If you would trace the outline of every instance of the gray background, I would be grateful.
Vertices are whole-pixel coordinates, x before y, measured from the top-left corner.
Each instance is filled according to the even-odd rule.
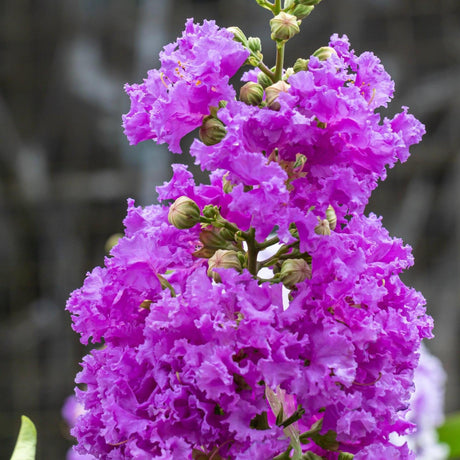
[[[267,24],[270,14],[259,8],[253,0],[137,0],[1,0],[0,5],[0,413],[0,459],[9,459],[22,413],[34,419],[39,431],[39,459],[62,460],[70,443],[59,413],[63,402],[73,389],[73,378],[84,350],[79,344],[63,307],[70,292],[81,285],[85,272],[103,263],[105,241],[112,233],[121,232],[127,197],[134,197],[140,205],[155,201],[154,186],[170,178],[170,161],[186,162],[185,156],[175,156],[149,142],[131,148],[121,132],[121,114],[129,110],[129,100],[121,88],[125,82],[140,82],[149,68],[156,67],[159,49],[179,34],[187,17],[215,18],[221,26],[239,25],[248,35],[261,35],[269,65],[272,49]],[[391,115],[405,105],[426,124],[428,133],[404,166],[397,165],[374,195],[368,209],[384,216],[384,226],[413,246],[417,265],[404,276],[407,282],[423,292],[436,323],[436,339],[428,345],[441,358],[449,376],[446,407],[448,412],[459,409],[459,240],[459,212],[460,2],[456,0],[324,0],[302,26],[302,33],[288,44],[287,65],[326,44],[332,32],[346,33],[356,51],[374,50],[396,82],[396,97],[387,114]]]

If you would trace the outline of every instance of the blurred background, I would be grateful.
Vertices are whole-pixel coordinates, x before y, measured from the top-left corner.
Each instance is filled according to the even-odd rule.
[[[73,379],[84,351],[72,329],[64,306],[69,293],[80,286],[87,271],[103,263],[105,241],[115,232],[121,232],[127,197],[134,197],[139,205],[156,201],[155,186],[170,178],[170,162],[187,162],[186,155],[175,156],[149,142],[131,148],[121,131],[121,114],[129,111],[129,100],[122,90],[125,82],[141,82],[147,70],[158,66],[158,51],[181,32],[187,17],[216,19],[220,26],[238,25],[249,35],[262,37],[267,64],[273,64],[273,45],[269,39],[268,22],[270,14],[248,0],[0,0],[0,434],[0,459],[10,459],[22,414],[27,414],[37,425],[39,436],[38,460],[62,460],[70,444],[60,412],[64,400],[73,390]],[[435,338],[428,346],[442,361],[448,375],[446,412],[460,409],[460,299],[459,295],[460,151],[460,2],[456,0],[324,0],[304,22],[301,34],[287,44],[287,65],[292,65],[297,56],[305,57],[327,42],[331,33],[347,34],[358,54],[369,49],[379,56],[396,83],[396,96],[387,113],[390,117],[404,105],[427,126],[427,135],[404,166],[397,165],[374,194],[368,210],[384,216],[384,226],[414,248],[416,264],[405,276],[405,281],[424,293],[435,322]]]

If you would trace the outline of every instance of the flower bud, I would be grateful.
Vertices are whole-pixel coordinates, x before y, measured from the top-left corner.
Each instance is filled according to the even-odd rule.
[[[150,305],[154,302],[151,300],[147,300],[149,299],[142,301],[139,306],[139,308],[144,309],[150,309]]]
[[[235,232],[233,232],[225,227],[221,229],[220,232],[221,237],[225,239],[226,241],[233,242],[235,241]]]
[[[313,56],[317,57],[320,61],[324,61],[330,58],[332,55],[337,54],[335,50],[332,48],[328,46],[323,46],[325,47],[321,47],[314,52]]]
[[[291,223],[289,226],[289,231],[291,235],[295,238],[299,238],[298,230],[296,225],[295,223]]]
[[[260,84],[250,81],[241,87],[240,92],[240,100],[248,105],[252,105],[257,106],[262,102],[264,94],[264,89]]]
[[[203,209],[203,216],[209,219],[216,219],[218,218],[220,214],[219,212],[219,208],[216,206],[209,204],[210,205],[206,205]]]
[[[283,80],[286,81],[290,78],[289,77],[293,75],[294,73],[294,71],[292,67],[290,67],[286,69],[283,76]]]
[[[248,40],[248,47],[250,51],[257,54],[257,53],[261,53],[262,47],[260,38],[256,37],[249,37]]]
[[[112,248],[116,246],[117,245],[119,240],[124,236],[122,233],[114,233],[116,234],[112,234],[107,240],[105,244],[105,250],[107,254],[109,254]]]
[[[185,196],[181,196],[172,204],[169,210],[168,217],[168,221],[174,226],[179,229],[188,229],[192,227],[197,224],[200,220],[200,210],[198,206],[194,201],[189,198]]]
[[[199,238],[204,247],[215,249],[221,249],[226,247],[228,243],[221,235],[221,231],[215,228],[210,229],[206,229],[201,231]]]
[[[337,217],[334,208],[330,205],[329,205],[326,211],[326,218],[329,223],[329,226],[331,230],[334,230],[336,227],[337,221]]]
[[[339,455],[338,460],[353,460],[354,456],[354,454],[343,452],[342,451]]]
[[[298,58],[294,64],[293,69],[295,74],[296,73],[302,71],[306,71],[308,70],[308,66],[309,60],[300,58]]]
[[[330,225],[328,220],[326,219],[321,220],[321,219],[318,218],[319,222],[317,226],[315,228],[315,233],[319,235],[330,235],[331,233]]]
[[[223,123],[218,119],[212,116],[207,116],[203,118],[203,122],[199,130],[199,138],[205,145],[209,146],[214,145],[220,142],[225,136],[227,132]]]
[[[289,259],[283,262],[279,276],[284,286],[290,289],[292,289],[296,284],[301,282],[308,278],[311,279],[311,268],[307,262],[303,259]]]
[[[226,268],[224,269],[232,268],[240,272],[242,268],[237,252],[233,250],[226,250],[218,249],[215,253],[208,261],[208,270],[207,272],[208,276],[212,277],[215,282],[221,282],[221,276],[213,269],[220,268]]]
[[[314,6],[311,6],[298,4],[293,7],[293,8],[289,10],[291,14],[295,16],[298,20],[301,20],[305,18],[310,15],[314,8]]]
[[[284,81],[281,80],[270,86],[265,89],[267,105],[271,108],[275,110],[279,110],[280,106],[276,100],[281,92],[286,92],[290,89],[290,85]]]
[[[231,193],[233,189],[235,186],[227,177],[229,174],[227,171],[222,178],[223,188],[224,193]]]
[[[299,24],[295,16],[284,12],[282,12],[270,20],[271,34],[272,40],[281,41],[287,41],[295,35],[300,32]]]
[[[271,78],[269,76],[262,72],[260,72],[257,77],[258,83],[264,88],[265,88],[273,84],[273,82]]]
[[[233,26],[232,27],[228,27],[227,30],[233,33],[235,41],[240,43],[247,47],[248,43],[248,40],[243,32],[239,27]]]

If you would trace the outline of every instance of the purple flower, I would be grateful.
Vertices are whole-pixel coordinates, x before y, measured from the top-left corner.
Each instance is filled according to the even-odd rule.
[[[409,147],[420,140],[425,128],[404,109],[392,119],[382,118],[374,109],[386,106],[393,94],[393,82],[372,52],[356,56],[345,37],[332,36],[330,45],[335,51],[326,61],[311,57],[307,69],[289,77],[274,106],[254,107],[237,100],[229,81],[249,54],[229,33],[209,21],[197,26],[189,19],[182,37],[161,52],[161,70],[151,70],[143,84],[127,86],[132,108],[122,121],[131,144],[147,139],[168,143],[172,152],[180,152],[180,139],[201,124],[203,118],[224,99],[228,103],[216,113],[227,131],[221,142],[211,146],[195,139],[190,150],[198,165],[211,172],[209,185],[197,185],[184,165],[173,165],[173,179],[157,189],[160,204],[139,208],[129,199],[124,234],[103,264],[89,273],[82,287],[72,293],[67,306],[81,341],[105,344],[86,355],[76,381],[86,387],[75,391],[84,409],[72,432],[79,442],[75,452],[100,458],[181,459],[201,456],[261,460],[275,457],[291,446],[299,453],[312,452],[329,460],[337,460],[337,449],[354,454],[356,459],[414,458],[407,445],[393,444],[389,435],[405,436],[413,427],[408,411],[421,339],[431,337],[432,321],[426,314],[422,295],[401,282],[400,273],[414,263],[410,248],[388,234],[377,215],[363,216],[370,194],[394,163],[407,160]],[[245,269],[217,269],[221,282],[213,282],[208,274],[209,261],[198,250],[204,246],[202,228],[215,225],[213,237],[222,238]],[[168,202],[184,196],[194,201],[202,213],[200,224],[180,231],[168,222]],[[299,282],[284,297],[278,273],[285,258],[299,259],[312,275]],[[279,239],[281,253],[251,266],[249,258]],[[287,427],[277,426],[275,418],[285,416],[301,418]],[[261,266],[274,277],[268,282],[256,273]],[[326,433],[335,445],[332,450],[320,440]],[[243,78],[254,81],[257,73],[250,70]],[[302,446],[297,436],[310,431]],[[219,220],[212,221],[212,213],[219,212]]]
[[[131,100],[131,109],[123,118],[123,126],[131,145],[151,138],[158,143],[168,143],[170,150],[175,153],[181,153],[180,141],[183,136],[201,125],[203,117],[209,114],[210,107],[219,105],[220,100],[228,101],[234,99],[235,91],[229,84],[229,80],[246,60],[248,53],[241,45],[233,40],[233,34],[225,29],[219,29],[213,21],[204,21],[203,25],[194,24],[192,19],[188,19],[182,36],[174,43],[167,45],[160,54],[161,70],[151,70],[142,84],[126,85],[125,89]]]
[[[444,392],[446,376],[441,363],[436,357],[432,355],[422,342],[420,350],[420,359],[419,364],[415,372],[415,391],[412,395],[408,417],[416,426],[415,430],[411,435],[407,436],[407,440],[410,447],[416,454],[418,460],[444,460],[448,458],[448,446],[439,443],[436,428],[440,426],[444,421]]]
[[[65,401],[61,411],[62,416],[66,422],[69,427],[73,427],[75,424],[79,416],[83,414],[84,410],[81,404],[77,402],[77,401],[74,395],[68,397]]]

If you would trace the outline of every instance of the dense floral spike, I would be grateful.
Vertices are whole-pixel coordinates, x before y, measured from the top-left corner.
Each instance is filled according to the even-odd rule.
[[[200,26],[188,21],[183,36],[161,52],[161,69],[152,71],[142,85],[127,86],[132,110],[122,119],[131,144],[147,139],[168,143],[172,152],[180,152],[179,139],[206,120],[216,120],[192,144],[191,153],[202,168],[211,172],[209,185],[197,185],[184,165],[173,165],[172,181],[157,188],[160,205],[138,208],[129,200],[124,234],[101,267],[88,274],[83,286],[72,294],[67,306],[82,341],[105,344],[85,357],[77,382],[87,388],[76,392],[84,410],[73,431],[78,440],[77,452],[103,459],[184,459],[267,460],[291,449],[298,458],[309,453],[330,460],[337,460],[340,451],[355,455],[354,459],[415,458],[406,443],[392,443],[393,436],[407,434],[413,427],[407,416],[421,339],[431,337],[432,321],[425,313],[423,296],[403,284],[399,274],[414,263],[410,248],[389,235],[376,215],[363,216],[370,194],[394,163],[407,160],[410,145],[419,142],[425,128],[404,109],[392,119],[383,118],[374,110],[387,105],[393,94],[393,82],[373,53],[354,54],[346,37],[332,36],[328,47],[323,47],[294,70],[270,72],[249,71],[243,77],[244,81],[264,82],[264,100],[238,101],[229,80],[249,55],[241,44],[232,40],[233,34],[206,21]],[[176,222],[177,203],[189,203],[194,223]],[[231,255],[230,263],[216,263],[224,254]]]
[[[230,101],[235,98],[235,90],[229,84],[229,80],[243,64],[249,53],[238,43],[233,40],[233,34],[225,29],[219,29],[213,21],[206,21],[201,25],[194,24],[192,19],[188,19],[183,35],[175,43],[167,45],[160,54],[161,69],[149,71],[147,77],[142,84],[125,85],[125,89],[131,100],[131,109],[123,118],[124,131],[132,145],[151,138],[158,143],[168,143],[170,150],[175,153],[181,153],[180,141],[183,136],[201,125],[203,117],[208,115],[212,106],[218,107],[220,100]]]

